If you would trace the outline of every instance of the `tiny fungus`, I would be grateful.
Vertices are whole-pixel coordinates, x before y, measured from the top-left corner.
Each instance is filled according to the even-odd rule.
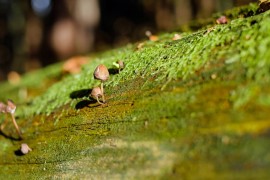
[[[99,104],[104,104],[105,100],[103,99],[102,98],[103,103],[99,101],[99,97],[101,96],[103,98],[104,97],[102,92],[100,88],[101,87],[94,87],[91,92],[91,98],[92,96],[95,100],[96,99]]]
[[[148,30],[148,31],[145,32],[145,34],[149,39],[151,41],[157,41],[158,40],[158,36],[152,34],[152,32]]]
[[[109,72],[106,66],[102,64],[101,64],[97,66],[94,72],[94,78],[100,80],[101,82],[101,86],[100,90],[101,88],[102,98],[103,102],[105,102],[104,94],[103,83],[108,80],[109,76]]]
[[[22,145],[21,143],[21,148],[20,149],[21,153],[25,155],[26,154],[27,154],[31,151],[33,150],[25,143],[23,143]]]
[[[219,17],[217,20],[216,18],[216,23],[219,24],[227,24],[228,22],[228,20],[226,16],[223,16]]]
[[[8,99],[7,101],[7,105],[3,104],[5,103],[0,102],[0,112],[7,114],[8,112],[11,115],[12,119],[12,121],[20,138],[22,138],[22,134],[16,121],[15,118],[14,113],[15,115],[16,106],[12,100]],[[3,130],[7,122],[7,118],[4,123],[1,126],[1,131]]]
[[[125,65],[123,61],[121,60],[118,61],[113,63],[113,65],[117,67],[118,71],[119,74],[120,72],[120,71],[124,69]]]
[[[124,62],[121,60],[120,60],[117,62],[119,66],[119,73],[121,69],[122,70],[123,70],[125,66]]]

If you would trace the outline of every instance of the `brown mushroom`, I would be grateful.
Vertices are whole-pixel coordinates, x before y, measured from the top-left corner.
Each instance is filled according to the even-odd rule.
[[[120,71],[124,69],[125,65],[123,61],[121,60],[120,60],[117,62],[119,66],[119,74],[120,72]]]
[[[21,146],[20,150],[23,155],[28,154],[30,150],[31,152],[32,150],[26,143],[22,143],[24,144],[21,144]]]
[[[227,24],[228,22],[228,20],[226,16],[223,16],[219,17],[217,20],[216,18],[216,23],[219,24]]]
[[[12,121],[16,129],[17,133],[18,133],[20,138],[22,138],[22,134],[19,128],[19,126],[18,126],[16,121],[15,118],[14,113],[15,115],[16,106],[12,100],[9,99],[7,100],[6,113],[10,113],[11,117],[12,117]]]
[[[94,72],[94,78],[100,80],[101,82],[101,86],[100,90],[101,88],[103,103],[104,101],[104,94],[103,83],[108,80],[109,76],[109,72],[106,66],[102,64],[101,64],[97,66]]]
[[[96,99],[99,104],[104,104],[105,100],[103,99],[102,98],[103,103],[99,101],[99,97],[101,96],[103,98],[104,97],[102,92],[100,88],[101,87],[94,87],[91,92],[91,98],[92,96],[95,100]]]
[[[125,65],[123,61],[121,60],[118,61],[113,63],[114,66],[118,69],[118,73],[120,73],[120,71],[124,69]]]
[[[158,36],[152,34],[152,32],[148,30],[148,31],[145,32],[145,34],[149,39],[151,41],[157,41],[158,40]]]

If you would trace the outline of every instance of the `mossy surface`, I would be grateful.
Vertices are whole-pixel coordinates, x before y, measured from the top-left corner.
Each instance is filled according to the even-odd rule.
[[[0,178],[51,179],[75,178],[145,179],[269,179],[270,159],[269,147],[270,113],[270,50],[270,11],[256,15],[257,6],[253,4],[247,7],[234,9],[225,13],[230,19],[230,23],[223,25],[208,24],[195,32],[184,32],[180,40],[172,41],[173,33],[160,34],[158,42],[145,41],[143,47],[137,49],[135,44],[96,55],[82,69],[82,73],[75,75],[62,75],[61,70],[61,63],[24,76],[20,84],[14,86],[7,83],[1,84],[0,99],[12,98],[18,105],[16,114],[18,122],[23,131],[24,139],[20,141],[16,140],[16,133],[11,123],[4,129],[0,142]],[[112,69],[112,63],[120,59],[126,63],[125,69],[119,73],[113,73],[105,85],[107,104],[99,105],[88,97],[91,88],[100,84],[92,75],[96,66],[101,63]],[[29,144],[33,151],[23,156],[18,156],[17,150],[22,142]],[[21,91],[25,91],[29,94],[23,97]],[[0,116],[2,121],[5,116]]]

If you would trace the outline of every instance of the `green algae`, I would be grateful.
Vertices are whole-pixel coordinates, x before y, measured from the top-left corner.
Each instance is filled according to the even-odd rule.
[[[268,142],[270,125],[268,116],[270,108],[269,89],[269,54],[266,50],[269,46],[270,18],[269,12],[252,16],[247,11],[254,10],[254,4],[243,10],[236,9],[234,16],[240,18],[232,20],[228,25],[216,25],[212,28],[201,29],[194,33],[184,33],[182,39],[175,41],[170,40],[174,33],[164,35],[159,42],[146,41],[144,46],[140,49],[136,49],[135,44],[103,53],[84,66],[80,74],[72,76],[66,76],[26,104],[19,105],[18,110],[19,124],[23,129],[24,141],[34,150],[25,156],[17,156],[15,152],[19,148],[21,141],[16,141],[0,135],[0,173],[3,178],[49,179],[78,178],[151,179],[232,179],[269,179],[268,171],[270,166],[269,141]],[[90,89],[99,84],[92,76],[95,67],[101,62],[112,68],[112,63],[121,58],[126,64],[125,69],[119,74],[111,75],[110,80],[105,83],[105,90],[108,103],[100,106],[87,97]],[[57,64],[52,70],[46,69],[42,81],[52,72],[52,77],[59,77],[61,67]],[[12,127],[10,124],[3,133],[10,132],[12,138]],[[24,80],[28,82],[35,81],[26,76]],[[6,84],[3,93],[10,91]],[[247,16],[242,16],[243,12],[247,12]]]

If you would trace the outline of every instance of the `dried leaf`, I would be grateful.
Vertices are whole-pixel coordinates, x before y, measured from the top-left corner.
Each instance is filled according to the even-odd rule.
[[[73,57],[67,60],[64,64],[62,70],[63,68],[63,72],[69,73],[72,74],[76,74],[80,72],[81,71],[81,67],[85,64],[87,63],[87,57],[80,56],[76,56],[74,57]]]

